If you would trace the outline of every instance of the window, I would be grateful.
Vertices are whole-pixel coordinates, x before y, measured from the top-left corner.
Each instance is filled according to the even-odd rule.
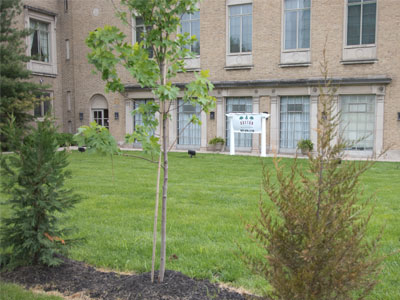
[[[136,126],[142,126],[144,125],[143,121],[143,117],[142,114],[138,113],[137,112],[134,116],[133,121],[134,122],[133,126],[133,130],[136,130]],[[134,110],[138,108],[141,105],[143,105],[150,102],[151,102],[155,101],[151,99],[139,99],[141,100],[136,99],[135,101],[134,99],[133,108]],[[149,134],[154,136],[154,132],[150,132]]]
[[[68,0],[64,0],[64,12],[67,13],[68,11],[68,3],[69,5]]]
[[[229,53],[244,53],[252,51],[252,4],[245,4],[243,5],[239,5],[229,6]]]
[[[65,39],[66,53],[66,60],[69,60],[70,58],[70,44],[68,38],[66,41]]]
[[[35,60],[45,62],[50,62],[50,43],[49,24],[47,23],[32,19],[30,21],[30,27],[33,31],[30,37],[30,55],[34,61]]]
[[[31,30],[31,35],[26,37],[26,55],[31,57],[31,59],[27,64],[27,68],[35,74],[50,74],[53,76],[57,76],[57,55],[56,32],[56,14],[41,8],[37,8],[25,5],[24,7],[25,11],[25,21],[26,29]]]
[[[141,17],[135,17],[135,36],[134,42],[140,43],[141,42],[144,40],[144,35],[146,32],[151,30],[151,26],[145,27],[143,18]],[[152,58],[153,56],[153,51],[152,47],[148,47],[147,49],[149,54],[149,58]]]
[[[37,118],[41,118],[45,117],[46,114],[50,113],[52,105],[51,104],[51,97],[50,93],[44,93],[39,97],[37,98],[41,100],[35,104],[34,109],[34,117]]]
[[[375,95],[350,95],[341,97],[341,131],[345,140],[354,145],[350,145],[349,150],[372,150],[374,143],[375,119]]]
[[[376,0],[348,0],[347,15],[347,46],[358,45],[362,45],[375,44],[376,22]]]
[[[183,100],[179,100],[178,105],[179,109],[178,110],[177,125],[178,145],[189,145],[200,146],[201,140],[201,128],[199,124],[195,124],[191,123],[188,125],[193,115],[200,119],[200,114],[201,110],[199,105],[194,106],[189,103],[184,103]]]
[[[252,113],[253,109],[253,103],[252,98],[227,98],[226,103],[226,113]],[[235,148],[252,148],[252,133],[235,133]],[[229,149],[230,143],[230,126],[228,118],[226,118],[226,139],[227,143],[226,144]]]
[[[198,11],[192,14],[184,14],[181,18],[181,32],[182,34],[187,33],[191,36],[196,36],[197,41],[190,45],[187,45],[186,48],[190,50],[192,52],[198,55],[200,55],[200,12]]]
[[[310,8],[311,0],[284,0],[284,50],[297,49],[306,49],[310,48]]]
[[[280,102],[280,150],[284,153],[286,149],[291,152],[296,150],[298,141],[304,139],[310,139],[310,100],[308,96],[293,96],[287,97],[281,97]]]
[[[108,130],[109,128],[109,110],[107,109],[93,109],[92,112],[93,119],[97,124],[106,127]]]
[[[69,91],[68,90],[66,95],[67,101],[67,110],[70,111],[72,110],[71,96],[71,92]]]

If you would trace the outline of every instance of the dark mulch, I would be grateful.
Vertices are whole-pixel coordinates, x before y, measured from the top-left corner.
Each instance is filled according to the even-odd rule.
[[[145,273],[138,275],[123,275],[112,272],[101,272],[92,267],[80,262],[64,258],[64,263],[57,267],[32,266],[22,267],[16,269],[12,271],[4,272],[0,274],[3,281],[11,282],[19,284],[29,288],[39,286],[46,291],[57,291],[67,295],[71,295],[79,292],[83,292],[92,298],[109,300],[126,299],[170,300],[181,299],[190,300],[219,299],[234,300],[261,299],[250,295],[244,295],[222,288],[215,284],[210,283],[208,280],[196,280],[188,277],[179,272],[166,270],[164,282],[160,284],[150,282],[150,273]]]

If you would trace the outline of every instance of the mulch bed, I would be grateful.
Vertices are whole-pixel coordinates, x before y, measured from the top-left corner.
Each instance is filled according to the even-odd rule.
[[[56,267],[33,266],[21,267],[14,270],[0,273],[1,280],[22,285],[27,288],[32,288],[39,287],[46,291],[57,291],[65,295],[70,295],[81,292],[87,295],[91,298],[109,300],[131,300],[136,299],[145,300],[173,300],[177,299],[194,300],[203,300],[208,299],[223,300],[239,300],[262,299],[251,295],[240,294],[233,291],[222,288],[215,284],[211,283],[207,280],[198,280],[190,278],[179,272],[166,270],[165,275],[164,282],[160,284],[156,283],[152,284],[150,280],[150,273],[145,273],[137,275],[124,275],[113,272],[103,272],[85,264],[85,263],[63,258],[63,262],[60,266]]]

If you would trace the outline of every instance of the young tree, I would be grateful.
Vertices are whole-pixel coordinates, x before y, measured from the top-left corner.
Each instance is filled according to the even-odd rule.
[[[343,151],[353,143],[343,139],[340,130],[340,113],[336,113],[334,97],[336,89],[327,78],[328,71],[326,60],[323,66],[325,85],[320,88],[318,126],[318,139],[316,154],[309,153],[309,167],[307,173],[298,167],[296,158],[288,174],[275,158],[275,170],[277,177],[277,183],[273,183],[270,172],[264,169],[264,191],[273,205],[273,209],[266,201],[260,201],[259,209],[260,215],[257,221],[247,227],[250,234],[259,244],[266,254],[261,258],[254,257],[242,251],[246,260],[254,270],[266,278],[273,288],[272,296],[276,299],[292,300],[297,299],[317,300],[338,299],[363,299],[372,289],[377,282],[377,276],[382,258],[377,255],[378,244],[380,236],[373,238],[367,236],[367,229],[373,210],[368,208],[369,200],[364,200],[360,192],[359,183],[360,176],[371,166],[373,162],[342,161]]]
[[[159,277],[159,282],[163,281],[165,269],[166,255],[166,224],[168,181],[168,139],[167,126],[173,101],[177,101],[180,89],[172,83],[172,79],[180,72],[185,72],[184,59],[192,55],[185,46],[193,42],[196,37],[189,37],[188,34],[182,35],[177,33],[180,25],[180,17],[186,13],[190,14],[196,11],[197,0],[120,0],[121,4],[130,11],[128,18],[126,12],[120,12],[119,15],[126,25],[131,24],[128,19],[132,15],[137,15],[142,17],[146,29],[141,42],[133,45],[125,41],[126,36],[117,27],[107,26],[90,33],[86,43],[92,50],[89,56],[89,60],[102,74],[102,79],[106,81],[106,89],[113,91],[123,91],[124,87],[117,72],[117,65],[122,65],[142,87],[146,87],[151,89],[157,101],[144,105],[140,108],[148,118],[144,120],[145,125],[131,136],[130,140],[140,140],[145,150],[158,151],[161,143],[163,177],[162,192],[162,210],[161,253]],[[213,87],[209,80],[207,71],[201,71],[191,83],[187,84],[183,91],[183,101],[194,105],[198,104],[206,112],[214,105],[215,99],[209,96],[209,92]],[[149,134],[159,124],[161,131],[161,139]],[[155,117],[157,112],[160,116],[160,122]],[[149,59],[149,49],[151,50],[153,57]],[[200,122],[194,116],[192,122]]]
[[[26,67],[26,63],[31,59],[25,53],[26,47],[24,38],[30,34],[30,30],[18,29],[15,23],[22,10],[20,0],[2,0],[0,3],[0,97],[1,100],[0,111],[0,131],[7,125],[12,114],[15,118],[16,126],[24,128],[28,122],[32,120],[32,115],[28,113],[33,107],[35,101],[44,87],[29,81],[31,74]],[[2,148],[5,148],[5,136],[1,133]]]
[[[1,246],[5,249],[10,250],[8,263],[12,266],[23,264],[35,264],[56,265],[62,261],[54,255],[65,252],[73,240],[64,238],[69,230],[60,226],[61,219],[60,214],[73,207],[81,198],[64,187],[64,180],[70,176],[70,172],[65,170],[68,164],[66,151],[58,151],[57,130],[52,121],[47,118],[42,122],[37,122],[36,127],[30,128],[30,132],[25,136],[22,130],[12,122],[7,131],[10,135],[6,137],[15,140],[18,147],[13,155],[3,155],[1,162],[1,170],[3,191],[9,194],[9,198],[6,203],[11,206],[11,215],[2,220],[3,224],[1,232]]]

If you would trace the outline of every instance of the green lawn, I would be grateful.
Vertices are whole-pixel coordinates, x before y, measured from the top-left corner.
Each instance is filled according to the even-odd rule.
[[[0,283],[0,299],[3,300],[62,300],[63,298],[55,296],[51,296],[47,295],[34,293],[30,291],[27,291],[20,287],[16,285],[12,284],[8,284],[1,282]]]
[[[251,274],[237,257],[238,250],[237,243],[252,253],[259,251],[249,239],[244,229],[244,223],[254,220],[257,215],[257,207],[260,196],[261,170],[260,158],[255,157],[201,154],[192,159],[185,153],[170,153],[167,235],[167,256],[176,255],[179,259],[167,260],[167,268],[180,271],[190,276],[220,281],[244,288],[260,294],[269,285],[261,278]],[[124,157],[116,157],[114,161],[116,172],[115,187],[112,183],[110,158],[73,152],[70,158],[73,177],[67,184],[86,197],[71,213],[69,222],[80,229],[79,237],[86,237],[86,242],[74,248],[70,254],[72,258],[100,267],[124,271],[144,272],[151,269],[152,230],[156,173],[157,165],[140,160]],[[381,250],[385,255],[400,248],[400,163],[378,163],[362,177],[366,196],[376,192],[376,210],[370,226],[371,235],[377,233],[382,225],[387,224]],[[380,282],[370,299],[400,299],[400,254],[386,259]],[[263,159],[268,168],[272,168],[272,158]],[[290,164],[292,159],[283,159],[283,163]],[[306,164],[307,160],[302,160],[301,164]]]

